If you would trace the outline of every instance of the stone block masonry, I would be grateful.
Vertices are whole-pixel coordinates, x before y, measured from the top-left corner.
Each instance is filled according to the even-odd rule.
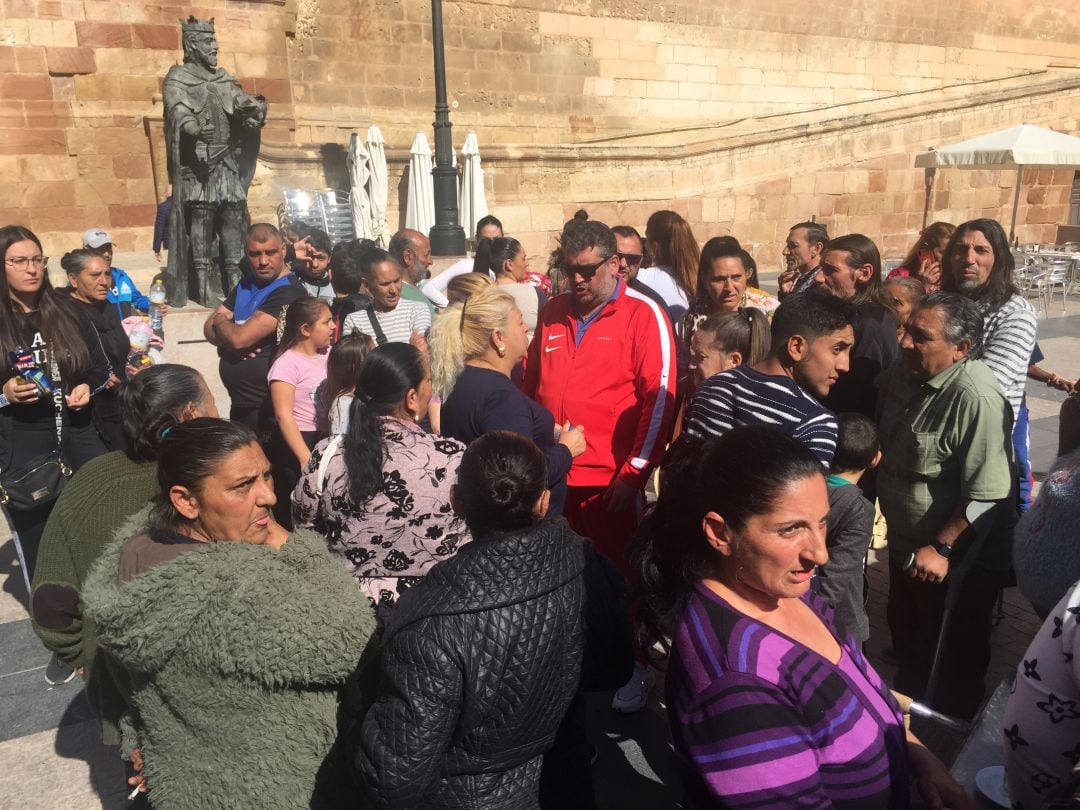
[[[475,128],[485,159],[492,208],[510,222],[535,256],[548,250],[551,233],[580,205],[639,226],[656,207],[684,209],[700,239],[730,231],[757,244],[766,262],[790,220],[814,215],[831,220],[832,230],[862,228],[890,248],[909,241],[922,220],[923,174],[911,168],[913,155],[935,145],[1027,120],[1075,132],[1078,117],[1073,88],[1047,67],[1080,65],[1080,32],[1053,0],[1000,4],[988,15],[982,0],[956,0],[946,16],[929,0],[890,5],[860,0],[796,18],[781,0],[673,1],[658,5],[629,0],[459,0],[444,5],[448,84],[457,145]],[[350,134],[377,122],[387,139],[391,161],[391,219],[395,220],[406,151],[418,129],[430,133],[433,101],[429,2],[420,0],[202,0],[195,8],[170,0],[148,4],[126,0],[0,0],[0,162],[14,159],[19,170],[0,193],[0,214],[42,232],[53,253],[72,246],[87,226],[113,229],[122,250],[147,247],[154,205],[165,190],[160,85],[165,70],[181,56],[178,17],[216,17],[222,65],[272,104],[252,197],[253,216],[272,219],[283,187],[344,185],[343,149]],[[1007,214],[1012,178],[1008,172],[939,172],[933,205],[955,219],[978,213]],[[1064,217],[1070,174],[1026,176],[1021,218],[1024,238],[1041,242]]]

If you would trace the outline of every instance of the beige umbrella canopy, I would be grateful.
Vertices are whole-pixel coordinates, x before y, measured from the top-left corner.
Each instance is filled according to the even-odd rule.
[[[371,238],[374,234],[372,225],[371,206],[367,189],[371,175],[370,160],[366,146],[357,133],[352,133],[346,158],[350,180],[351,210],[354,233],[356,238]]]
[[[915,161],[915,167],[932,169],[942,167],[967,168],[1015,168],[1017,172],[1009,234],[1010,242],[1014,235],[1023,168],[1053,168],[1080,167],[1080,138],[1029,124],[1022,124],[1013,127],[973,138],[918,155]]]
[[[424,133],[420,132],[415,137],[410,153],[409,176],[407,191],[406,228],[413,229],[427,235],[435,223],[435,207],[432,172],[432,151]]]

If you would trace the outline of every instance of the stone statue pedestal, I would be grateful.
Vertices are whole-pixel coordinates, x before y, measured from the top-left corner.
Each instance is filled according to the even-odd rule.
[[[164,322],[165,346],[163,356],[166,362],[191,366],[201,373],[214,396],[217,408],[222,418],[228,418],[231,400],[219,376],[217,348],[206,341],[203,332],[203,327],[212,310],[194,303],[190,303],[181,308],[170,308]]]

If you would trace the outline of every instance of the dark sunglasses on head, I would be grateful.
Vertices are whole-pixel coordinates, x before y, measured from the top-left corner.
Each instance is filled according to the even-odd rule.
[[[586,281],[592,278],[601,267],[610,261],[611,257],[607,257],[591,265],[582,265],[564,264],[561,268],[567,277],[572,279],[575,275],[579,275]]]

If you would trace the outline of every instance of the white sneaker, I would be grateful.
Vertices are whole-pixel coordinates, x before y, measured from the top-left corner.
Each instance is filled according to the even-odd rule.
[[[651,669],[637,662],[631,678],[628,683],[615,692],[612,702],[612,708],[616,711],[623,713],[634,713],[645,707],[655,681],[655,675]]]

